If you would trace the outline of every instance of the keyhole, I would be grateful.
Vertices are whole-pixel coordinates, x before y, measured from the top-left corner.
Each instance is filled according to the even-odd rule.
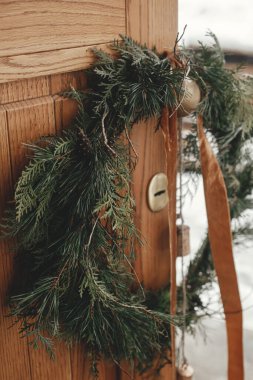
[[[167,192],[168,181],[167,177],[165,173],[156,173],[151,179],[148,186],[148,204],[151,211],[156,212],[157,212],[165,208],[168,203],[168,190]]]
[[[161,195],[165,193],[166,190],[161,190],[157,192],[153,195],[156,197]]]

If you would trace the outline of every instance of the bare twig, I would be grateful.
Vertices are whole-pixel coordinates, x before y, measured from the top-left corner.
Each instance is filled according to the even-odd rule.
[[[67,266],[69,262],[69,258],[68,261],[67,259],[63,266],[59,272],[57,276],[53,282],[52,284],[52,288],[55,289],[59,282],[61,277]]]
[[[106,146],[113,154],[115,156],[117,155],[115,151],[114,152],[114,148],[113,150],[108,143],[108,140],[105,129],[105,118],[107,117],[108,113],[109,112],[105,113],[104,114],[102,118],[102,129],[104,140],[104,142]]]
[[[178,43],[181,41],[185,33],[187,27],[187,23],[184,27],[183,31],[180,36],[178,31],[177,36],[175,42],[173,52],[174,50],[174,56],[177,57],[176,51]]]
[[[92,239],[95,229],[99,219],[99,218],[98,216],[92,228],[92,230],[90,234],[88,242],[85,246],[86,251],[88,254],[89,249]]]
[[[130,138],[127,128],[126,124],[125,127],[125,133],[128,141],[137,159],[139,158],[138,154],[135,149],[131,139]]]

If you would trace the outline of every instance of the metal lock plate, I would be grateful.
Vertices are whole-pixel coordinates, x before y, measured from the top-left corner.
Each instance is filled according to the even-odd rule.
[[[168,194],[168,181],[167,176],[163,173],[159,173],[155,175],[154,175],[151,180],[149,184],[148,191],[148,204],[151,211],[156,212],[157,212],[165,208],[167,204],[169,199]]]

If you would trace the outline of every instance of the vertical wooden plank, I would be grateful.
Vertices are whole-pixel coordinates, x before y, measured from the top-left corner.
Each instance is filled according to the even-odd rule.
[[[2,216],[7,200],[10,195],[12,187],[10,167],[10,161],[9,142],[7,126],[7,120],[6,111],[4,107],[0,105],[0,171],[1,175],[0,188],[0,212]]]
[[[9,57],[34,53],[52,51],[57,55],[58,50],[90,45],[112,41],[120,33],[124,33],[125,25],[125,0],[59,0],[55,1],[47,0],[13,0],[11,1],[1,0],[1,12],[0,57]],[[42,70],[47,71],[45,65]],[[15,72],[15,65],[11,70]],[[5,63],[10,63],[7,58]],[[63,68],[62,72],[66,72]]]
[[[72,380],[83,380],[81,379],[89,380],[90,375],[89,374],[89,362],[87,359],[85,355],[85,351],[83,346],[77,344],[73,344],[71,348],[71,364]]]
[[[100,368],[100,374],[101,372],[100,379],[98,380],[117,380],[117,369],[113,362],[100,361],[102,362],[99,364]]]
[[[85,349],[83,345],[74,344],[71,350],[71,360],[72,376],[72,380],[94,380],[90,372],[90,362],[85,353]],[[98,364],[99,376],[99,380],[117,380],[117,371],[116,367],[113,363],[102,361]]]
[[[51,87],[51,94],[53,95],[58,94],[63,91],[69,90],[71,86],[76,89],[84,89],[86,86],[86,78],[84,74],[84,70],[80,71],[62,74],[57,74],[53,75],[50,77]]]
[[[9,310],[6,304],[6,297],[13,270],[13,253],[10,251],[13,249],[7,241],[0,240],[0,356],[1,360],[0,371],[0,379],[7,380],[27,380],[31,379],[28,348],[26,343],[26,339],[19,339],[18,326],[16,325],[10,328],[15,319],[6,317],[9,312]],[[12,192],[10,156],[8,139],[7,122],[6,112],[4,107],[0,107],[0,173],[1,177],[0,184],[0,218],[2,218],[4,210],[6,206],[7,200],[9,200]]]
[[[41,136],[55,133],[54,110],[52,97],[42,97],[44,98],[39,98],[28,101],[24,101],[6,105],[9,134],[9,140],[11,156],[12,175],[15,183],[24,166],[28,161],[27,155],[28,151],[24,144],[34,142]]]
[[[166,172],[165,159],[165,153],[163,137],[161,130],[154,134],[155,121],[139,124],[133,127],[131,138],[139,154],[139,161],[137,165],[133,176],[134,188],[134,192],[136,200],[136,223],[147,241],[144,247],[137,247],[137,253],[136,270],[138,275],[143,282],[145,287],[155,289],[164,286],[168,284],[170,269],[170,261],[168,245],[168,209],[164,210],[158,213],[152,213],[149,209],[147,203],[147,188],[150,180],[157,172]],[[127,34],[139,42],[145,43],[150,47],[155,46],[160,51],[173,49],[177,32],[177,0],[126,0],[126,16]],[[175,373],[168,364],[161,372],[159,379],[165,380],[174,379]],[[145,376],[140,376],[136,375],[135,380],[145,379]],[[126,375],[121,372],[121,380],[126,380]]]
[[[134,128],[132,135],[132,140],[139,155],[139,159],[133,177],[133,187],[136,203],[136,225],[141,232],[145,240],[142,246],[136,245],[136,270],[140,279],[146,288],[157,289],[166,285],[169,280],[168,232],[168,213],[167,208],[154,214],[148,207],[147,202],[147,191],[150,180],[155,173],[162,172],[166,172],[166,166],[164,154],[164,144],[162,132],[160,130],[155,133],[155,129],[157,124],[157,120],[153,120],[149,122],[137,124]]]
[[[39,97],[46,96],[50,94],[50,82],[48,76],[42,76],[38,78],[23,79],[23,80],[6,83],[0,83],[0,104],[5,104],[24,100],[25,99],[31,99]]]
[[[169,365],[164,366],[161,370],[158,376],[155,375],[151,372],[148,371],[148,372],[142,375],[139,375],[137,372],[133,373],[130,372],[128,367],[125,364],[123,367],[125,371],[126,372],[121,371],[119,380],[129,380],[133,378],[135,379],[133,380],[168,380],[172,379],[172,367]]]
[[[48,355],[43,348],[36,350],[29,346],[29,351],[31,367],[32,379],[35,380],[70,380],[72,379],[70,359],[69,349],[65,344],[58,341],[54,341],[55,353],[56,355],[55,360],[51,360]]]
[[[3,105],[5,104],[38,98],[50,95],[55,95],[67,90],[69,90],[71,86],[77,89],[81,89],[85,88],[86,84],[86,79],[83,71],[79,71],[75,72],[60,74],[56,74],[49,76],[44,76],[16,81],[4,83],[0,83],[0,104]]]
[[[168,219],[166,210],[156,213],[151,213],[148,207],[146,196],[148,183],[155,173],[165,171],[165,158],[164,143],[161,130],[154,134],[155,123],[152,123],[145,123],[134,126],[131,137],[140,152],[139,157],[139,161],[136,167],[133,178],[134,184],[134,191],[136,199],[136,221],[147,242],[144,248],[137,248],[138,252],[137,272],[143,280],[146,287],[153,288],[164,286],[168,283],[169,275],[169,257],[166,258],[166,242],[168,231]],[[127,0],[126,5],[127,27],[127,34],[142,43],[147,43],[149,47],[155,46],[161,51],[165,49],[172,49],[175,42],[177,31],[177,0]],[[154,273],[156,269],[158,273]]]
[[[159,51],[167,50],[167,49],[171,50],[174,46],[178,27],[178,0],[126,0],[126,15],[127,35],[131,36],[135,40],[142,43],[146,43],[150,47],[156,46]]]
[[[60,134],[62,130],[70,126],[74,119],[77,111],[77,102],[74,100],[68,98],[64,98],[60,96],[55,96],[54,99],[55,124],[56,134]]]
[[[32,100],[6,105],[8,126],[11,163],[12,174],[15,182],[27,161],[26,155],[27,148],[22,147],[22,143],[33,142],[41,135],[55,134],[54,103],[52,97],[45,97]],[[29,346],[29,351],[32,379],[41,380],[39,379],[49,380],[54,379],[71,380],[71,371],[69,350],[64,343],[55,342],[56,360],[52,361],[43,349],[36,351]],[[20,338],[17,335],[17,340]]]

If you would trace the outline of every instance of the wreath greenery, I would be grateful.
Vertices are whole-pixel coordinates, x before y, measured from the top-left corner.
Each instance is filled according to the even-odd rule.
[[[23,271],[22,281],[15,281],[16,289],[10,299],[11,313],[21,324],[20,330],[24,336],[28,336],[35,347],[41,342],[52,353],[52,342],[48,335],[70,341],[83,341],[91,358],[93,375],[97,375],[97,362],[101,357],[113,359],[117,364],[124,358],[143,371],[156,358],[159,367],[168,359],[168,349],[170,345],[169,330],[170,323],[178,323],[177,318],[172,320],[168,314],[169,302],[167,289],[153,294],[149,292],[145,295],[141,286],[137,290],[135,274],[125,268],[127,263],[131,267],[136,241],[141,241],[141,237],[134,224],[134,200],[131,191],[131,175],[137,157],[129,155],[130,138],[128,133],[134,123],[155,116],[159,121],[163,107],[177,108],[181,97],[185,70],[182,66],[174,67],[174,59],[138,44],[129,38],[123,36],[120,42],[115,42],[111,47],[113,55],[94,49],[96,61],[86,72],[89,90],[83,91],[72,90],[68,95],[78,102],[78,113],[71,127],[63,131],[62,136],[48,136],[29,146],[32,156],[17,182],[15,193],[15,208],[8,211],[5,223],[5,235],[16,238],[20,265]],[[202,100],[197,111],[203,114],[205,125],[215,139],[229,194],[232,216],[237,218],[248,205],[248,198],[253,186],[252,159],[242,155],[242,148],[252,135],[252,107],[248,100],[250,96],[251,79],[238,76],[238,72],[224,68],[224,56],[214,36],[214,45],[210,47],[202,45],[197,52],[184,49],[176,59],[191,65],[189,76],[201,87]],[[201,290],[214,277],[207,239],[190,266],[188,276],[188,326],[192,327],[199,316],[205,314],[205,307],[201,300]],[[186,139],[184,155],[186,162],[190,154],[196,158],[187,167],[188,172],[198,176],[198,171],[195,135],[193,131]],[[126,134],[126,139],[119,139],[122,133]],[[181,292],[179,287],[179,311]]]

